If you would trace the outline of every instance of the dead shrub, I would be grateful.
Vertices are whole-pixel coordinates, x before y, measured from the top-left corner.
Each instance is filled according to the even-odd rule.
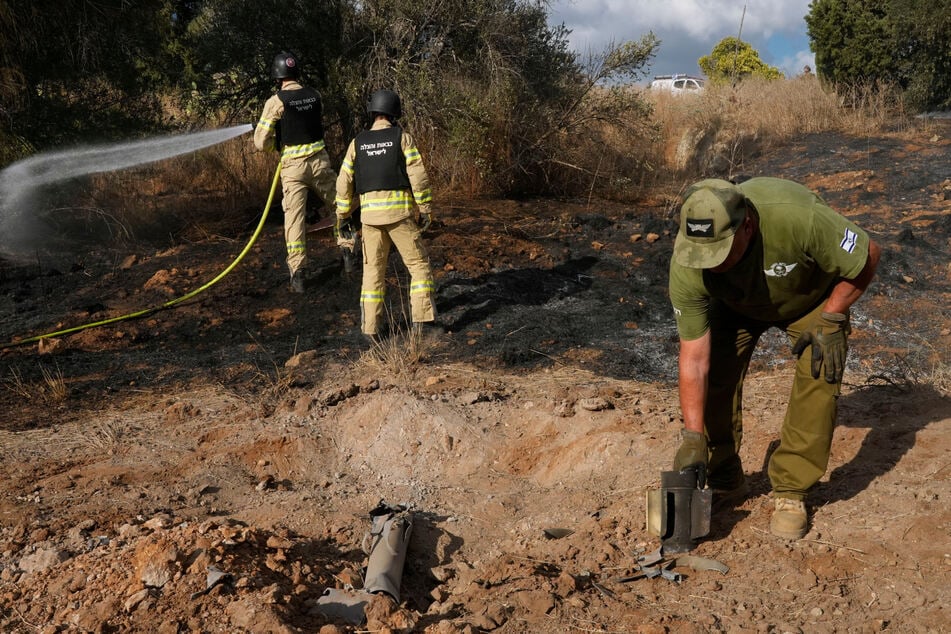
[[[176,241],[176,236],[191,233],[237,233],[262,212],[276,165],[276,155],[266,155],[253,149],[248,134],[200,151],[171,158],[152,164],[127,170],[97,174],[91,177],[81,208],[94,211],[96,215],[113,219],[113,225],[123,227],[124,235],[119,236],[151,241]],[[115,238],[116,232],[111,230],[110,235]]]
[[[76,444],[107,453],[111,455],[117,452],[122,440],[123,433],[123,429],[119,422],[115,421],[96,421],[91,428],[82,432],[76,439]]]

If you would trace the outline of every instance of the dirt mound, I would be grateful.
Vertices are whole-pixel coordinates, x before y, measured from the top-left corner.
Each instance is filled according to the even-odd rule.
[[[770,489],[764,468],[783,419],[791,359],[783,335],[770,332],[760,344],[745,391],[743,463],[751,488],[748,498],[716,503],[710,534],[693,553],[725,564],[727,572],[694,568],[689,561],[666,560],[664,574],[646,575],[637,562],[660,545],[645,531],[645,491],[656,484],[677,446],[676,335],[666,294],[666,270],[676,226],[674,185],[637,205],[586,201],[447,201],[428,242],[437,277],[441,332],[431,333],[412,355],[372,355],[359,333],[359,279],[345,274],[329,235],[313,234],[315,263],[304,297],[288,291],[279,225],[271,223],[241,266],[212,289],[174,309],[0,352],[0,465],[0,630],[7,632],[430,632],[945,631],[951,594],[941,582],[951,566],[948,369],[951,358],[949,130],[932,127],[875,139],[816,134],[759,159],[744,171],[799,179],[872,232],[885,251],[879,276],[853,314],[854,336],[828,473],[808,498],[814,520],[806,539],[788,544],[769,535]],[[166,302],[210,280],[242,248],[239,241],[211,238],[169,249],[62,253],[0,268],[0,309],[6,340],[110,318]],[[367,621],[357,625],[327,611],[321,601],[328,589],[360,593],[370,511],[382,500],[412,508],[414,522],[398,605],[382,596],[367,597]],[[395,341],[404,348],[406,273],[393,260],[388,298]]]

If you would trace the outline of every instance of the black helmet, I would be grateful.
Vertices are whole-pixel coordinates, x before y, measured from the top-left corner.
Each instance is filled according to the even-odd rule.
[[[271,75],[274,80],[292,79],[296,79],[300,77],[299,61],[295,55],[286,51],[282,51],[275,56],[272,64]]]
[[[377,114],[381,114],[389,116],[396,120],[402,115],[400,98],[396,92],[383,89],[373,93],[367,103],[367,110],[371,117]]]

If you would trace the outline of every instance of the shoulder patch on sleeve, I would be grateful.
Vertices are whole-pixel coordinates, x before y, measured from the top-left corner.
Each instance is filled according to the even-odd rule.
[[[855,249],[857,242],[857,234],[853,231],[847,228],[844,230],[844,235],[840,243],[840,247],[845,251],[851,254]]]

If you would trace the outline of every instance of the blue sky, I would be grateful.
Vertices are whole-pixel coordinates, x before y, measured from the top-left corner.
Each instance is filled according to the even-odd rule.
[[[550,0],[549,24],[563,24],[571,30],[569,41],[573,49],[582,55],[590,51],[601,52],[609,43],[636,40],[651,31],[662,41],[649,70],[649,75],[682,73],[701,75],[697,61],[701,56],[709,54],[714,46],[725,37],[738,35],[742,19],[741,39],[751,44],[764,62],[778,68],[788,76],[798,75],[806,64],[814,69],[814,55],[810,52],[804,17],[808,12],[810,0],[637,0]]]

